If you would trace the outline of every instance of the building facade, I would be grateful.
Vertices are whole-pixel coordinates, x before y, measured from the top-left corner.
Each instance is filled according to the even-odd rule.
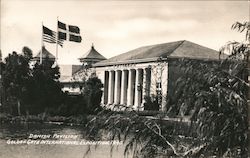
[[[123,54],[96,63],[92,66],[95,70],[97,77],[101,79],[104,85],[102,101],[102,105],[112,108],[115,105],[122,105],[133,108],[135,110],[144,110],[144,104],[147,97],[156,98],[159,103],[159,110],[166,110],[166,97],[173,94],[168,93],[172,90],[173,85],[179,74],[179,70],[174,66],[173,61],[177,61],[182,58],[186,59],[203,61],[208,60],[215,60],[219,59],[219,53],[216,51],[185,40],[183,41],[172,42],[141,47]]]

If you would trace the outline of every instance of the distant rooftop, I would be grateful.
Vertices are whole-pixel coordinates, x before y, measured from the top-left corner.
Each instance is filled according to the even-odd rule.
[[[106,58],[97,51],[96,50],[94,47],[94,46],[92,43],[91,49],[81,57],[79,58],[80,62],[90,61],[94,62],[93,61],[95,62],[96,60],[96,62],[104,60],[106,60]]]
[[[48,51],[45,47],[44,45],[42,48],[42,59],[48,58],[52,60],[56,59],[55,58],[55,56]],[[38,53],[33,59],[38,60],[40,60],[41,49]]]
[[[199,45],[189,41],[183,40],[181,41],[172,42],[166,43],[153,45],[140,47],[138,48],[122,54],[118,55],[107,60],[102,61],[95,64],[93,65],[96,66],[100,66],[111,65],[115,63],[120,64],[132,62],[137,62],[155,60],[160,57],[163,58],[182,58],[203,59],[218,59],[219,57],[219,52],[215,50]]]

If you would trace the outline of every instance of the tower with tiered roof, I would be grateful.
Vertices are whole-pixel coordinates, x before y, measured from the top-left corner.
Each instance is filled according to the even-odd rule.
[[[81,57],[79,59],[83,66],[84,65],[89,65],[89,66],[96,63],[100,61],[106,60],[106,58],[97,51],[96,50],[94,47],[94,46],[92,43],[91,49],[87,52]]]

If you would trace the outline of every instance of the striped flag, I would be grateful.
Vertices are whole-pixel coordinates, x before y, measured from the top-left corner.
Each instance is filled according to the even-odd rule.
[[[80,33],[80,28],[77,26],[70,25],[66,25],[65,23],[58,21],[58,39],[61,40],[67,40],[80,43],[82,40]]]
[[[48,28],[44,26],[43,27],[43,41],[45,42],[52,43],[58,43],[62,48],[63,44],[63,41],[59,39],[57,42],[56,41],[56,32],[51,30]]]

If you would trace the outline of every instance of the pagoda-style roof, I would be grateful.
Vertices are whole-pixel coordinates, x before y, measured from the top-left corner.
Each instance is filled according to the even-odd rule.
[[[43,59],[47,58],[51,60],[55,60],[55,56],[48,51],[45,47],[44,45],[42,48],[42,59]],[[40,58],[41,50],[40,50],[37,55],[32,59],[36,60],[40,60]]]
[[[81,57],[79,58],[80,62],[90,62],[88,61],[95,62],[100,62],[98,61],[106,60],[106,58],[97,51],[96,50],[93,45],[92,45],[90,50]]]
[[[219,52],[215,50],[199,45],[189,41],[184,40],[180,41],[153,45],[140,47],[136,49],[130,51],[113,57],[107,60],[102,61],[95,64],[92,66],[104,66],[116,64],[132,63],[145,62],[155,61],[160,58],[183,58],[200,59],[204,59],[215,60],[219,59]]]

